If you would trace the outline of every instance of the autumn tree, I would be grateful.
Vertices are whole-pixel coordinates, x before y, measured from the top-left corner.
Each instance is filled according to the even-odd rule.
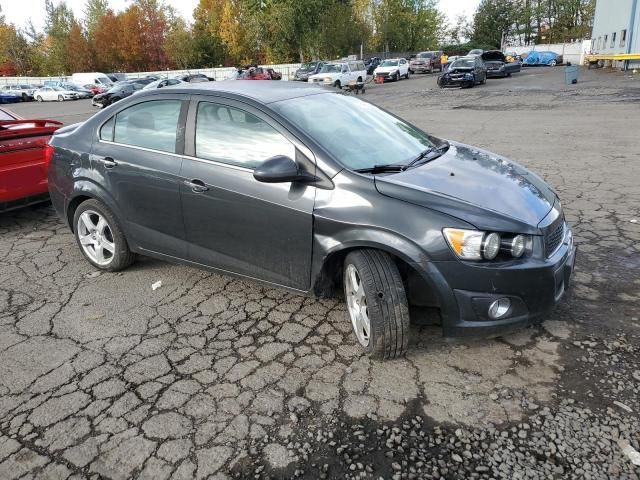
[[[90,48],[88,40],[85,36],[79,23],[74,21],[67,37],[66,42],[67,65],[70,72],[84,72],[93,70],[95,68],[93,60],[93,56]]]

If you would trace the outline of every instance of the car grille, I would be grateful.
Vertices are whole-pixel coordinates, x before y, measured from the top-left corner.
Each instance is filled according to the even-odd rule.
[[[558,249],[564,238],[565,230],[565,222],[564,215],[561,214],[546,230],[544,234],[544,241],[546,258],[550,256]]]
[[[376,74],[377,76],[384,77],[389,77],[389,72],[380,72]]]

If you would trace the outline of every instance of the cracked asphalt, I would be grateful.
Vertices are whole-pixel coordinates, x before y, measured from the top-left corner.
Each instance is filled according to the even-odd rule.
[[[70,233],[47,204],[0,215],[0,479],[59,479],[396,478],[640,478],[640,467],[632,463],[625,447],[640,449],[640,157],[637,146],[640,117],[640,76],[585,70],[578,86],[565,87],[562,68],[528,70],[519,75],[469,90],[439,90],[433,76],[413,76],[411,80],[368,88],[365,97],[438,136],[473,144],[508,156],[541,174],[558,192],[580,248],[573,286],[545,324],[495,339],[444,340],[438,328],[415,319],[407,359],[387,362],[370,361],[357,347],[342,300],[309,298],[245,281],[145,258],[121,273],[97,273],[83,258]],[[91,115],[89,101],[66,104],[22,104],[12,109],[25,116],[59,118],[69,124]],[[150,286],[160,279],[163,285],[155,291]]]

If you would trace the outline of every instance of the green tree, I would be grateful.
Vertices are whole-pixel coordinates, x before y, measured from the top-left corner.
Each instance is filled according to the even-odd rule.
[[[165,41],[165,49],[170,63],[179,69],[186,69],[198,66],[198,58],[194,38],[192,33],[188,28],[184,19],[178,17],[173,20]]]
[[[107,12],[109,8],[109,0],[87,0],[83,11],[84,17],[84,25],[89,38],[92,38],[101,19]]]

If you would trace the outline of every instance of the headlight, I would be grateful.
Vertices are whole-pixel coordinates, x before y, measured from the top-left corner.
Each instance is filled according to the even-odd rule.
[[[482,240],[485,234],[480,231],[445,228],[443,231],[445,238],[456,255],[460,258],[467,260],[482,260]]]
[[[521,258],[527,250],[531,250],[532,242],[531,237],[527,235],[517,234],[502,234],[494,232],[487,232],[481,231],[450,228],[445,228],[442,233],[450,247],[458,257],[464,260],[494,260],[501,251],[505,254],[509,255],[513,258]]]
[[[522,235],[517,235],[510,240],[509,245],[509,249],[510,253],[514,258],[518,258],[522,256],[526,248],[527,240],[526,236]]]
[[[491,260],[495,259],[500,249],[500,235],[496,233],[490,233],[485,235],[482,242],[482,255],[484,259]]]

